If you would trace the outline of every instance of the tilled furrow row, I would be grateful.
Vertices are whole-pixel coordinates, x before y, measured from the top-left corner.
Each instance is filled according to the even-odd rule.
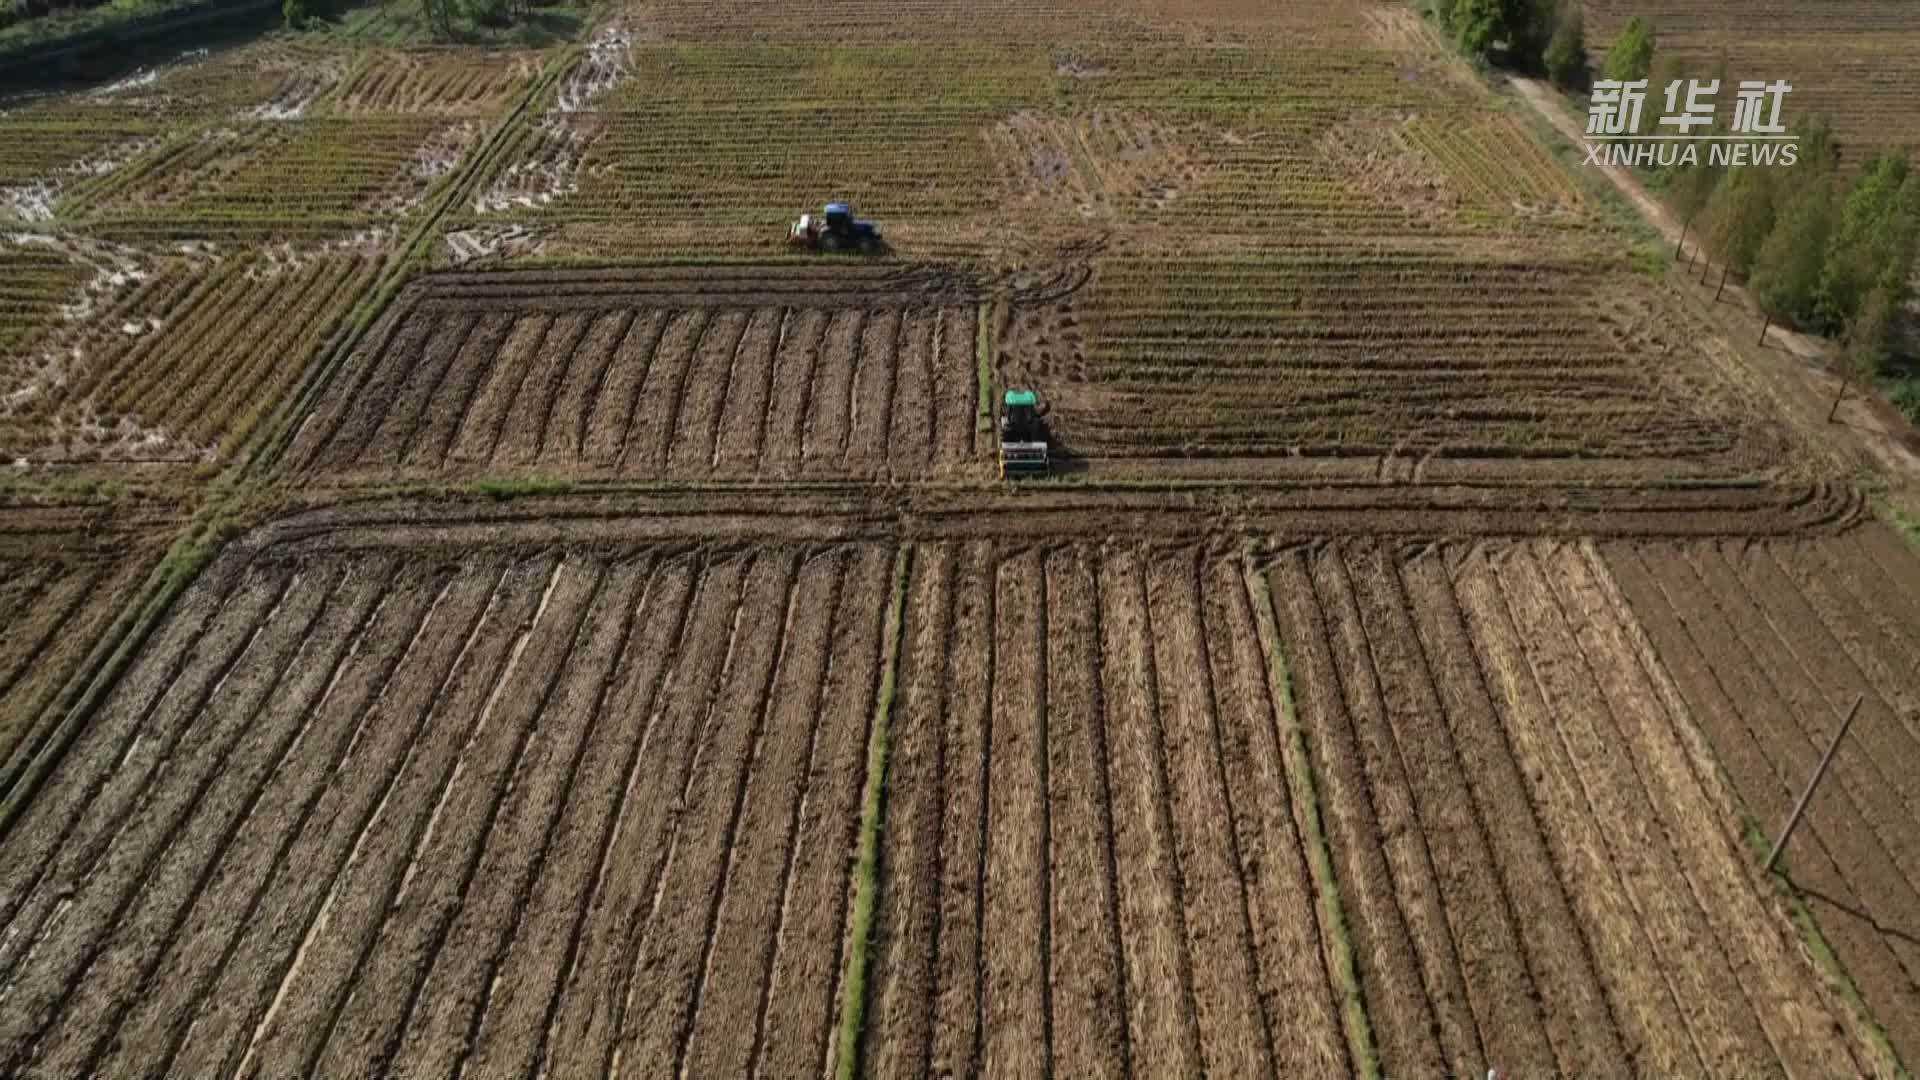
[[[822,1071],[833,1048],[852,894],[851,875],[894,553],[881,544],[736,549],[670,545],[612,557],[572,548],[412,561],[394,552],[297,556],[237,552],[218,563],[180,601],[1,847],[4,852],[7,981],[0,991],[0,1053],[8,1072],[112,1075],[428,1075],[602,1072],[614,1063],[652,1075]]]
[[[964,465],[972,458],[977,388],[972,309],[936,297],[848,291],[815,295],[600,295],[586,282],[556,285],[533,307],[438,299],[430,280],[405,294],[348,362],[297,434],[288,460],[295,470],[353,481],[392,476],[482,476],[518,468],[565,476],[754,479],[796,475],[873,478],[921,476]]]

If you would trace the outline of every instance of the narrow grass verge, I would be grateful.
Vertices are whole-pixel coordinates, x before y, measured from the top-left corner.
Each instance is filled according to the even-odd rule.
[[[852,1080],[860,1074],[860,1051],[868,998],[867,979],[871,933],[879,885],[880,842],[888,751],[890,711],[895,697],[903,631],[906,587],[913,554],[911,544],[903,544],[897,552],[892,591],[885,630],[885,653],[868,748],[867,777],[863,796],[854,902],[850,924],[847,969],[841,985],[840,1023],[835,1074],[837,1080]]]
[[[0,838],[4,838],[132,659],[180,595],[209,560],[218,546],[185,536],[173,544],[151,576],[145,600],[114,624],[102,641],[116,643],[105,659],[90,669],[95,672],[77,698],[67,705],[65,715],[36,755],[15,776],[4,778],[0,789]]]
[[[1916,517],[1896,508],[1888,507],[1887,512],[1887,519],[1898,534],[1904,537],[1910,545],[1920,549],[1920,517]]]
[[[475,483],[475,490],[500,502],[510,501],[516,498],[532,496],[564,494],[572,491],[575,485],[571,480],[561,477],[535,475],[521,476],[509,476],[484,477]]]
[[[1912,1075],[1900,1060],[1897,1052],[1842,963],[1818,927],[1817,920],[1799,892],[1783,873],[1764,874],[1786,908],[1803,944],[1817,969],[1826,977],[1832,990],[1853,1011],[1856,1030],[1876,1056],[1874,1074],[1912,1080]],[[1753,820],[1742,814],[1743,839],[1756,864],[1764,863],[1771,849],[1770,839]]]
[[[978,388],[977,392],[978,410],[976,425],[978,435],[982,438],[991,438],[993,429],[993,392],[997,362],[995,332],[998,320],[998,301],[987,301],[979,305],[976,340],[976,353]]]
[[[1291,678],[1279,642],[1270,584],[1264,571],[1247,569],[1246,585],[1254,594],[1254,608],[1258,633],[1269,664],[1269,681],[1284,728],[1282,752],[1292,799],[1303,825],[1309,863],[1316,887],[1319,924],[1326,939],[1325,950],[1341,1001],[1342,1020],[1355,1075],[1378,1080],[1381,1070],[1362,987],[1357,971],[1329,843],[1322,822],[1313,770],[1291,690]]]

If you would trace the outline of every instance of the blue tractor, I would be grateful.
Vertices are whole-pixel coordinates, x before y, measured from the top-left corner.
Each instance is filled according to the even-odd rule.
[[[821,215],[803,214],[790,228],[788,241],[790,247],[817,252],[846,252],[868,254],[879,252],[883,244],[878,226],[869,221],[861,221],[854,218],[849,203],[831,202],[826,204]]]

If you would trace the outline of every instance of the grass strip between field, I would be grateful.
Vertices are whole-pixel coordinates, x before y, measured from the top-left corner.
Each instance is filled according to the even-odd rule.
[[[854,899],[850,921],[846,971],[842,980],[838,1053],[835,1071],[836,1080],[851,1080],[860,1074],[860,1050],[868,998],[867,979],[871,933],[879,885],[881,835],[891,707],[895,698],[903,632],[906,589],[913,553],[912,544],[904,544],[897,550],[892,589],[885,627],[881,677],[869,739],[866,782],[863,795]]]
[[[88,670],[94,672],[38,753],[15,776],[0,778],[0,838],[4,838],[130,662],[177,599],[214,555],[217,545],[182,536],[167,552],[151,576],[141,602],[127,610],[103,638],[100,649],[112,642],[112,651],[101,661],[97,648],[75,679],[86,679]]]
[[[1920,518],[1906,513],[1898,508],[1888,508],[1887,517],[1895,532],[1900,535],[1913,547],[1920,550]]]
[[[978,413],[976,427],[978,437],[990,440],[993,436],[993,391],[997,366],[996,329],[998,323],[999,305],[998,301],[987,301],[980,304],[977,324],[976,347]]]
[[[501,502],[507,502],[517,498],[571,493],[575,488],[575,483],[568,478],[535,474],[526,476],[503,475],[483,477],[474,482],[474,489],[480,494]]]
[[[1270,582],[1265,571],[1248,568],[1244,579],[1252,593],[1258,634],[1269,663],[1269,683],[1283,727],[1281,747],[1292,800],[1299,813],[1308,860],[1316,887],[1319,924],[1327,943],[1326,954],[1341,1002],[1342,1020],[1355,1075],[1375,1079],[1382,1076],[1362,986],[1357,971],[1329,841],[1321,820],[1316,781],[1291,689],[1291,677],[1279,641]]]
[[[1819,929],[1817,920],[1798,890],[1784,873],[1762,874],[1767,878],[1784,905],[1815,967],[1828,978],[1831,988],[1853,1012],[1860,1033],[1881,1059],[1875,1063],[1876,1073],[1912,1080],[1912,1074],[1900,1060],[1897,1052],[1838,956]],[[1742,813],[1740,824],[1745,844],[1757,864],[1764,864],[1772,845],[1768,837],[1754,820]]]

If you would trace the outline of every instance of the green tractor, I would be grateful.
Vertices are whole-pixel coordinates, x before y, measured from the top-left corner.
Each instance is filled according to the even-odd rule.
[[[1048,408],[1040,403],[1034,391],[1027,389],[1009,389],[1004,393],[999,424],[1000,456],[1000,471],[1002,478],[1044,476],[1050,472],[1050,451],[1048,433],[1044,420]]]

